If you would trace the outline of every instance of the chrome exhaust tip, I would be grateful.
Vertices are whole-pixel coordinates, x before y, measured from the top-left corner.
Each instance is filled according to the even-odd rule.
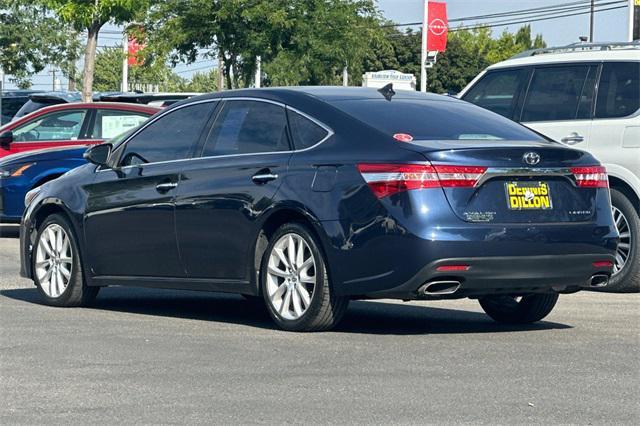
[[[419,288],[418,293],[424,295],[447,295],[455,293],[460,288],[461,284],[459,281],[433,281],[425,284]]]
[[[607,285],[609,280],[609,276],[604,274],[596,274],[591,277],[589,284],[592,287],[603,287]]]

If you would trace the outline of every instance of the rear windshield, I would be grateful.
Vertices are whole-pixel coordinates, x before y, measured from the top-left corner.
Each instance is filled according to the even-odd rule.
[[[412,135],[414,140],[508,140],[545,141],[542,137],[525,127],[494,113],[465,102],[448,100],[436,101],[432,100],[394,99],[390,101],[373,99],[361,100],[344,100],[331,102],[333,105],[363,122],[391,136],[399,133]]]

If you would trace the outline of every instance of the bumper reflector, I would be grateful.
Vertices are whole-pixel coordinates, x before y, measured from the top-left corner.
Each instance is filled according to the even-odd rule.
[[[437,266],[436,271],[441,272],[456,272],[467,271],[471,268],[470,267],[469,265],[441,265],[443,266]]]
[[[613,262],[608,260],[604,260],[602,261],[596,261],[592,263],[593,267],[596,268],[612,268],[613,266]]]

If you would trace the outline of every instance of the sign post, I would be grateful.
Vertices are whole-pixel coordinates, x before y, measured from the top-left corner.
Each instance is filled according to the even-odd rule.
[[[427,77],[426,62],[428,39],[428,23],[429,15],[428,17],[429,1],[427,0],[423,0],[423,18],[422,33],[421,56],[421,83],[420,87],[421,92],[427,92]]]
[[[448,32],[448,23],[446,11],[446,3],[442,2],[432,2],[424,0],[423,28],[422,35],[421,60],[421,91],[426,93],[427,87],[427,68],[433,66],[436,56],[438,52],[444,52],[446,48]]]
[[[628,24],[628,41],[640,40],[640,0],[629,0],[628,11],[628,15],[629,19]]]

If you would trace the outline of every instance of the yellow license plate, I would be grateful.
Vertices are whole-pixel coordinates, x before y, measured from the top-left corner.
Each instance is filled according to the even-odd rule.
[[[506,188],[507,202],[510,210],[548,210],[553,208],[549,185],[544,182],[506,182]]]

